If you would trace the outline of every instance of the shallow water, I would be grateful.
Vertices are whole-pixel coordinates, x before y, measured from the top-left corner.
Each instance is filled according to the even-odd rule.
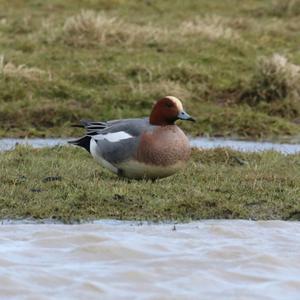
[[[275,143],[267,142],[244,141],[238,140],[233,140],[218,138],[195,138],[190,140],[192,146],[195,147],[208,149],[222,147],[226,147],[241,151],[252,152],[262,151],[269,150],[273,150],[281,152],[286,154],[290,154],[300,152],[300,144]],[[53,138],[41,139],[19,139],[8,138],[4,139],[0,139],[0,151],[13,150],[17,144],[25,145],[29,145],[35,148],[50,147],[62,145],[67,145],[67,139],[58,138],[52,139]]]
[[[0,226],[0,299],[177,299],[299,299],[300,291],[300,223],[276,221],[263,222],[243,221],[217,221],[213,220],[186,224],[177,224],[175,231],[172,224],[156,225],[140,225],[136,223],[105,221],[92,224],[70,225],[44,224],[10,224],[6,222]]]
[[[272,150],[280,152],[287,154],[291,154],[295,153],[300,152],[300,144],[275,143],[269,142],[250,141],[234,140],[215,138],[207,139],[209,138],[196,138],[191,140],[191,145],[194,147],[208,149],[224,147],[229,148],[240,151],[249,152],[256,152],[263,151]]]
[[[30,139],[24,138],[25,139],[17,138],[2,138],[4,139],[0,139],[0,151],[5,151],[14,149],[17,145],[28,145],[37,148],[51,147],[58,146],[67,145],[67,139],[59,138],[34,138]]]

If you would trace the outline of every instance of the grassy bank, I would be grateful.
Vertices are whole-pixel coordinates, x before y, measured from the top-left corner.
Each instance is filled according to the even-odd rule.
[[[296,135],[299,131],[300,116],[299,85],[300,0],[211,1],[207,0],[172,1],[104,0],[43,1],[39,0],[17,1],[2,0],[1,4],[0,29],[0,136],[69,136],[79,133],[68,127],[82,118],[107,119],[143,116],[148,114],[154,100],[168,94],[182,98],[186,107],[199,121],[194,125],[184,124],[187,130],[194,135],[233,136],[248,138],[265,138]]]
[[[127,182],[118,178],[96,164],[85,151],[71,147],[61,147],[37,150],[30,148],[18,147],[15,151],[5,152],[0,156],[0,218],[49,218],[67,221],[106,218],[161,221],[166,220],[185,221],[209,218],[228,218],[300,220],[300,154],[287,156],[274,152],[251,154],[236,152],[226,149],[198,151],[194,150],[191,160],[186,170],[173,176],[156,182],[140,181]]]

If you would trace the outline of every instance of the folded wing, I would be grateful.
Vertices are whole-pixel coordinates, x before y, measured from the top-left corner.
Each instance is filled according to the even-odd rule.
[[[151,130],[148,118],[143,119],[134,119],[116,120],[105,122],[98,122],[82,120],[77,127],[83,127],[86,131],[86,135],[76,140],[69,142],[72,144],[83,147],[91,153],[93,157],[103,164],[103,160],[115,166],[117,164],[130,159],[135,155],[139,142],[141,134],[146,131]]]

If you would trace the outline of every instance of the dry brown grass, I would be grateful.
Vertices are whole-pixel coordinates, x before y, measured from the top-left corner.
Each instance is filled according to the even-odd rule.
[[[96,39],[99,43],[105,43],[108,39],[113,37],[117,39],[122,37],[120,35],[120,30],[123,26],[122,22],[116,18],[106,16],[104,13],[97,13],[93,11],[83,11],[79,14],[71,17],[69,17],[66,21],[64,25],[64,32],[72,36],[77,34],[79,39],[87,35],[92,37]]]
[[[274,54],[270,57],[263,57],[258,59],[257,69],[260,77],[266,82],[268,82],[279,89],[285,90],[286,94],[298,96],[300,95],[300,66],[292,63],[288,61],[288,60],[285,56],[278,54]]]
[[[138,41],[139,42],[148,42],[160,39],[166,36],[167,32],[166,30],[154,27],[149,24],[148,25],[140,26],[136,24],[130,24],[118,18],[109,16],[102,12],[98,13],[94,11],[88,10],[86,11],[82,11],[77,15],[68,18],[65,22],[63,30],[67,37],[67,41],[73,44],[96,43],[104,44],[119,43],[128,45]]]
[[[202,35],[209,39],[214,40],[222,38],[231,40],[239,38],[238,33],[227,25],[227,21],[222,18],[218,16],[209,16],[201,18],[198,17],[191,21],[186,21],[181,24],[179,31],[184,35]]]
[[[5,60],[4,55],[0,55],[0,76],[10,77],[17,78],[21,78],[32,81],[35,81],[48,77],[49,80],[51,77],[50,73],[47,73],[47,72],[35,67],[32,68],[28,67],[24,64],[20,65],[16,65],[10,62],[5,62]]]
[[[295,111],[294,114],[298,114],[300,91],[300,66],[294,64],[288,61],[288,60],[285,56],[278,54],[274,54],[270,57],[261,57],[257,59],[257,65],[255,74],[254,74],[249,86],[241,95],[240,99],[251,105],[256,105],[262,103],[279,102],[281,107],[283,104],[287,104],[291,100]],[[286,109],[287,113],[291,109]]]
[[[97,13],[96,11],[89,10],[82,11],[77,15],[68,18],[65,22],[63,30],[67,42],[74,45],[101,44],[107,45],[114,43],[121,43],[124,45],[128,45],[136,43],[146,43],[154,41],[159,42],[166,42],[170,40],[176,41],[179,38],[192,35],[200,35],[212,40],[221,39],[226,39],[231,40],[239,38],[237,31],[230,27],[227,20],[218,16],[209,16],[202,18],[196,18],[191,21],[185,21],[177,28],[172,29],[164,27],[156,27],[151,24],[143,25],[139,25],[126,22],[119,18],[110,16],[102,12]]]

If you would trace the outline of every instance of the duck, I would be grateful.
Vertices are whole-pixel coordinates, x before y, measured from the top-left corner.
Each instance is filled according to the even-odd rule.
[[[113,120],[101,122],[82,120],[74,127],[81,127],[85,129],[85,135],[75,140],[68,141],[69,143],[83,148],[88,151],[95,160],[101,165],[120,177],[131,179],[149,179],[154,180],[170,176],[183,169],[186,165],[191,153],[191,149],[189,141],[186,135],[175,123],[177,120],[196,121],[183,108],[182,102],[177,98],[173,96],[166,96],[156,102],[153,107],[149,117],[141,118]]]

